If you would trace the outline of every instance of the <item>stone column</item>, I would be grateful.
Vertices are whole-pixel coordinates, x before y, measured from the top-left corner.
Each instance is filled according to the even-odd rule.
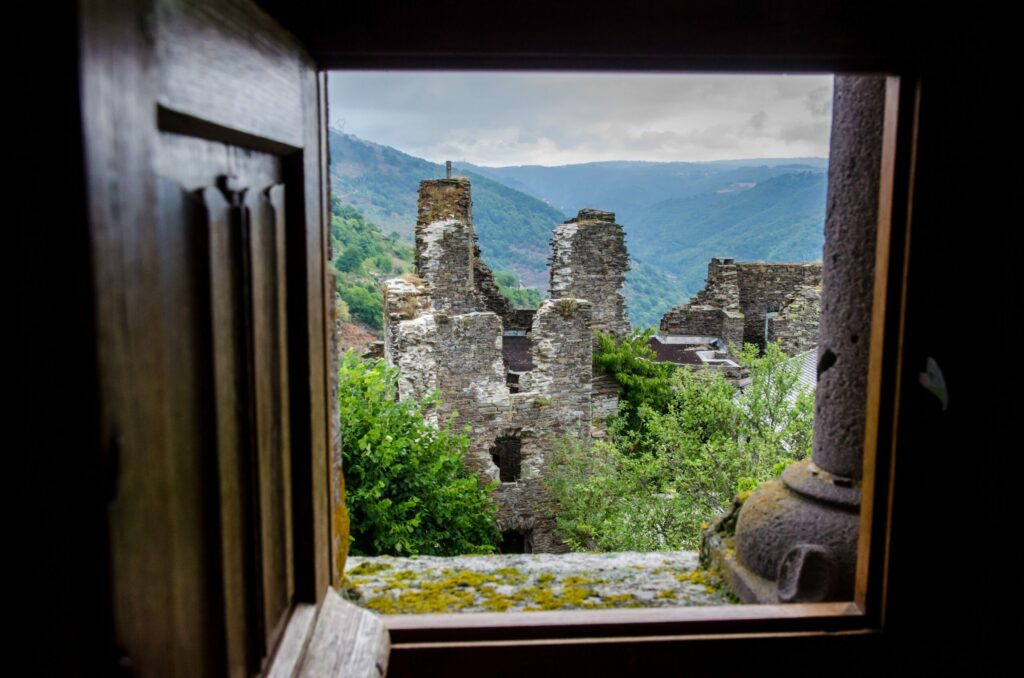
[[[856,564],[871,305],[873,285],[885,88],[884,77],[836,76],[826,221],[816,410],[812,459],[791,464],[779,479],[766,483],[745,500],[738,512],[719,519],[705,537],[705,551],[716,557],[737,594],[747,602],[795,602],[852,599]],[[728,554],[734,525],[735,557]]]

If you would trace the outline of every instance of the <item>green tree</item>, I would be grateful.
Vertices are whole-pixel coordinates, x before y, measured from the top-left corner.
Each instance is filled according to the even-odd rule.
[[[770,343],[762,356],[754,346],[744,347],[737,358],[750,372],[752,382],[739,394],[718,371],[679,369],[670,374],[667,397],[660,388],[636,391],[655,395],[649,400],[637,397],[635,429],[627,429],[628,419],[618,418],[610,443],[596,443],[588,448],[566,446],[550,457],[546,485],[557,506],[556,519],[561,535],[572,548],[580,550],[644,550],[696,548],[702,524],[727,507],[736,493],[748,490],[777,475],[789,463],[809,454],[813,411],[813,395],[798,383],[798,365]]]
[[[609,424],[613,437],[630,448],[640,443],[646,433],[645,420],[642,414],[643,407],[659,412],[665,412],[673,396],[672,376],[678,370],[673,363],[659,362],[655,353],[650,347],[650,340],[654,333],[653,329],[633,330],[627,337],[619,339],[599,331],[593,357],[594,367],[614,377],[619,386],[619,411]]]
[[[499,537],[496,530],[495,507],[488,494],[493,487],[482,488],[462,462],[469,443],[469,438],[446,427],[439,430],[424,419],[424,408],[436,405],[436,398],[420,402],[396,399],[397,370],[386,367],[383,360],[362,360],[349,350],[340,361],[338,391],[347,506],[350,520],[351,552],[358,555],[452,555],[494,553]]]

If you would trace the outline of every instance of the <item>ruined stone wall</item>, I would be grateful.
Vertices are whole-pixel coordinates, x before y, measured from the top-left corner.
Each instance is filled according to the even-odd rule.
[[[776,317],[769,319],[768,341],[777,341],[785,354],[793,356],[817,347],[819,325],[821,316],[821,285],[802,287],[787,296],[785,305]]]
[[[518,531],[529,535],[534,552],[564,552],[566,548],[557,537],[549,499],[542,482],[548,456],[562,436],[589,438],[591,422],[590,381],[580,375],[590,376],[592,362],[592,306],[587,300],[565,299],[543,301],[535,316],[532,329],[535,369],[531,372],[530,391],[509,396],[507,433],[519,437],[522,442],[522,470],[518,482],[500,484],[494,495],[499,506],[498,523],[501,531]]]
[[[705,287],[687,303],[673,308],[662,317],[659,329],[662,334],[719,337],[727,342],[739,346],[743,340],[744,319],[740,307],[740,289],[738,283],[737,266],[732,258],[713,258],[709,264]]]
[[[442,398],[438,413],[441,422],[447,422],[452,415],[458,413],[453,421],[455,430],[461,430],[464,425],[470,425],[470,447],[465,459],[465,464],[485,482],[498,478],[498,469],[491,459],[490,450],[494,440],[508,428],[509,391],[506,385],[506,373],[501,350],[502,327],[500,318],[492,312],[474,312],[452,316],[435,314],[438,350],[434,360],[437,382]]]
[[[788,304],[805,297],[802,290],[820,288],[822,263],[781,263],[739,262],[726,258],[713,258],[709,265],[705,287],[687,303],[674,308],[663,316],[659,331],[669,335],[716,336],[738,347],[746,341],[764,347],[767,312],[783,312]],[[810,348],[815,343],[817,332],[814,304],[802,302],[775,325],[779,338],[786,338],[788,345]],[[768,332],[772,332],[773,320],[769,320]]]
[[[474,240],[474,287],[484,309],[495,313],[502,319],[504,327],[509,328],[515,321],[516,312],[511,303],[500,291],[496,283],[492,272],[482,259],[479,247]]]
[[[601,372],[595,372],[592,377],[591,384],[591,437],[596,438],[604,438],[607,434],[606,420],[616,414],[618,409],[618,383],[611,375]]]
[[[659,329],[662,334],[710,337],[717,337],[739,346],[742,341],[744,320],[742,314],[734,312],[728,312],[716,307],[684,304],[671,310],[662,318]]]
[[[405,276],[387,280],[384,285],[384,355],[386,363],[399,369],[398,389],[400,398],[420,398],[437,388],[437,378],[435,356],[437,352],[435,328],[425,283],[416,276]]]
[[[535,314],[532,329],[535,368],[530,372],[529,392],[509,393],[501,351],[502,323],[492,311],[452,315],[430,311],[423,284],[395,278],[387,283],[389,318],[385,344],[388,361],[402,371],[399,383],[400,397],[421,397],[435,388],[441,393],[441,403],[431,417],[437,426],[451,421],[457,430],[469,424],[471,443],[465,462],[484,483],[499,479],[499,468],[491,453],[498,437],[516,437],[521,443],[520,475],[512,482],[502,482],[493,495],[498,507],[498,529],[529,534],[533,552],[559,552],[565,549],[558,539],[542,479],[549,454],[560,436],[589,437],[591,422],[590,379],[592,358],[591,304],[585,300],[565,299],[545,301]]]
[[[765,340],[765,320],[767,312],[779,312],[786,304],[789,296],[800,288],[810,286],[820,286],[822,278],[822,266],[820,262],[812,263],[776,263],[742,262],[737,264],[740,309],[745,318],[743,340],[763,347]]]
[[[615,223],[615,213],[591,209],[582,209],[576,217],[556,227],[551,241],[552,255],[550,262],[550,295],[551,299],[568,298],[580,298],[590,300],[593,306],[593,327],[616,336],[628,334],[630,327],[626,314],[625,300],[619,291],[625,283],[625,274],[628,269],[628,256],[622,227]]]
[[[430,415],[435,425],[470,426],[471,444],[464,463],[485,483],[501,480],[493,496],[498,506],[498,528],[505,533],[518,533],[534,552],[558,552],[566,550],[558,538],[543,480],[549,454],[564,436],[586,439],[591,435],[592,411],[591,393],[593,326],[620,335],[628,332],[624,300],[618,290],[622,287],[627,264],[623,233],[611,213],[584,209],[574,221],[558,226],[554,239],[552,286],[558,297],[544,302],[536,311],[515,311],[498,290],[490,270],[482,262],[471,220],[470,184],[463,178],[421,181],[416,239],[416,275],[393,279],[385,283],[385,358],[400,370],[399,396],[421,398],[435,389],[440,392],[440,403]],[[518,384],[510,389],[503,347],[507,333],[509,341],[530,346],[529,354],[516,357]],[[602,397],[600,412],[604,418],[614,411],[618,396],[614,389]]]

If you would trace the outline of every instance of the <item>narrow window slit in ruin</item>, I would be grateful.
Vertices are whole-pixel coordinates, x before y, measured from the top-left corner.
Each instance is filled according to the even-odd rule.
[[[521,473],[521,439],[514,436],[503,436],[496,439],[494,445],[490,451],[492,459],[499,470],[499,478],[501,482],[515,482],[519,480]]]

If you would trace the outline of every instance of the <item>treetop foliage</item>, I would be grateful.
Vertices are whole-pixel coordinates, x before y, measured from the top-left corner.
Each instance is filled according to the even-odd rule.
[[[556,517],[561,535],[576,550],[660,550],[698,547],[702,524],[729,506],[734,496],[778,475],[785,466],[810,454],[814,395],[799,384],[799,365],[771,343],[762,355],[754,345],[745,346],[737,355],[738,361],[749,369],[752,382],[739,393],[717,370],[679,368],[663,373],[655,371],[641,341],[647,333],[636,333],[620,342],[604,335],[595,359],[620,382],[626,406],[609,424],[609,441],[590,444],[568,442],[551,457],[546,484],[558,507]]]

